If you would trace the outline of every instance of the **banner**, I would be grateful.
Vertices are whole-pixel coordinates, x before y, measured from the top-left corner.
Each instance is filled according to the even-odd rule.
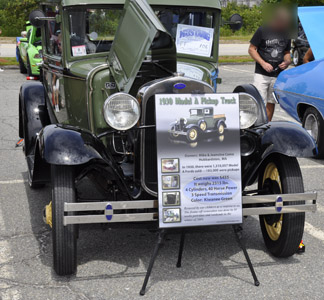
[[[202,95],[176,94],[156,95],[156,120],[157,142],[159,217],[159,224],[160,228],[242,223],[242,200],[241,173],[239,100],[237,94],[208,94]]]

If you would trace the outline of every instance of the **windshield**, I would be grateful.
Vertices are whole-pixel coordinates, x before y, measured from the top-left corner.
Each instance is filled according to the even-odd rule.
[[[95,53],[109,52],[115,35],[122,12],[122,7],[112,8],[111,7],[99,8],[79,7],[67,8],[69,18],[71,53],[72,56],[82,56]],[[212,52],[214,28],[216,17],[216,11],[191,8],[153,7],[153,9],[163,25],[176,41],[177,52],[182,53],[210,57]]]
[[[82,8],[78,9],[74,8],[68,10],[70,29],[70,34],[71,52],[72,56],[81,56],[89,54],[105,52],[109,52],[122,13],[122,9],[100,8]]]

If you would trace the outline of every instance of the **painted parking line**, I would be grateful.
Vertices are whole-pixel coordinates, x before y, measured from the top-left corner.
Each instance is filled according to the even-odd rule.
[[[309,223],[307,222],[305,222],[305,226],[304,228],[305,232],[306,232],[317,239],[318,239],[324,242],[324,231],[321,230],[315,227]]]
[[[303,169],[324,169],[324,165],[301,165],[300,168]]]
[[[0,185],[16,184],[24,183],[28,181],[24,180],[7,180],[5,181],[0,181]]]
[[[232,72],[241,73],[245,73],[252,74],[253,76],[254,72],[246,70],[238,69],[226,66],[222,66],[221,65],[220,70],[224,69],[223,70]]]
[[[1,273],[1,277],[5,279],[11,280],[15,278],[15,271],[13,266],[11,263],[13,259],[13,257],[11,251],[10,243],[6,240],[1,240],[0,243],[0,257]],[[23,299],[21,294],[17,288],[15,287],[10,288],[9,284],[5,289],[0,289],[0,299],[3,300],[19,300]],[[0,227],[2,230],[5,229],[5,223],[3,217],[3,213],[0,205]]]

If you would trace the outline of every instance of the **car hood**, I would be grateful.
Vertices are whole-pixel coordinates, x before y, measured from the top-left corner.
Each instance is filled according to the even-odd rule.
[[[324,25],[323,18],[324,20],[324,6],[315,6],[311,7],[298,7],[298,15],[308,40],[313,52],[315,59],[318,60],[324,58],[324,49],[323,45],[324,41],[323,39]]]
[[[144,0],[126,0],[122,17],[113,42],[109,55],[110,69],[113,76],[119,89],[128,93],[144,60],[156,36],[167,38],[168,43],[156,51],[152,50],[152,59],[154,59],[154,51],[161,59],[161,55],[166,57],[176,57],[176,50],[173,40],[167,31],[163,26],[148,3]]]

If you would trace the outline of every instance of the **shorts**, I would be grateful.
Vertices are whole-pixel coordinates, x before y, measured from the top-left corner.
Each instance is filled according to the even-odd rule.
[[[254,76],[254,81],[253,85],[257,88],[263,99],[265,104],[270,103],[271,103],[275,104],[276,102],[273,96],[273,88],[277,78],[276,77],[272,77],[259,74],[256,73]]]

